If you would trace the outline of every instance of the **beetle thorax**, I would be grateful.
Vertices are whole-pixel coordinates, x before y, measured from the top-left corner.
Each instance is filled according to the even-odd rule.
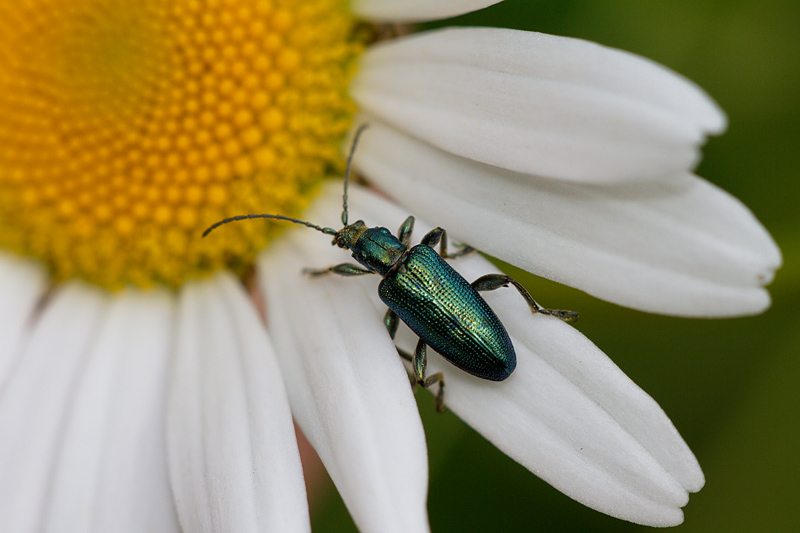
[[[361,264],[384,277],[390,269],[403,255],[408,248],[386,228],[380,227],[371,227],[360,231],[355,242],[348,247],[352,250],[352,256]]]

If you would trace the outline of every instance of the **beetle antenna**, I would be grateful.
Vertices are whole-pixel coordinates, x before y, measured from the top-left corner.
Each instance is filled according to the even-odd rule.
[[[354,136],[348,158],[344,181],[343,204],[343,210],[341,219],[344,226],[348,226],[348,210],[347,206],[349,177],[350,177],[352,162],[358,141],[363,131],[367,128],[369,124],[365,123],[358,128]]]
[[[309,222],[280,215],[260,214],[250,214],[246,215],[241,215],[228,218],[219,221],[210,226],[203,232],[202,237],[206,237],[209,233],[218,227],[225,224],[237,221],[251,219],[268,218],[282,220],[304,225],[329,235],[336,235],[337,231],[331,228],[318,226]]]

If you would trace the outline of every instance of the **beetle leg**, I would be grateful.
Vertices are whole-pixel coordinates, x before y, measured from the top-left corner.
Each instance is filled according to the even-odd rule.
[[[400,227],[398,231],[398,238],[405,247],[409,246],[414,224],[414,217],[409,215]]]
[[[421,241],[421,243],[434,249],[438,243],[440,247],[439,255],[443,258],[454,258],[470,254],[476,251],[474,248],[464,244],[456,245],[460,249],[456,252],[452,254],[448,254],[447,249],[447,233],[445,229],[440,227],[432,229]]]
[[[396,349],[401,358],[402,358],[409,362],[413,362],[413,355],[395,346]],[[409,379],[412,391],[412,393],[415,392],[416,388],[419,384],[414,376],[409,375]]]
[[[399,323],[399,316],[391,309],[387,309],[384,319],[384,323],[392,339],[394,339]],[[395,347],[398,353],[401,357],[409,362],[413,362],[413,356],[407,352],[396,346]],[[412,391],[416,388],[418,384],[415,378],[411,377],[410,382],[411,380]]]
[[[455,258],[465,256],[476,252],[476,249],[466,244],[460,243],[460,244],[453,245],[460,249],[455,253],[443,256],[443,257],[448,258]]]
[[[334,265],[325,269],[317,270],[306,268],[302,270],[303,273],[313,277],[316,277],[333,273],[342,276],[356,276],[368,274],[373,274],[374,272],[354,264],[348,263],[341,263],[343,264]]]
[[[437,412],[442,413],[446,411],[444,404],[444,380],[442,372],[438,372],[429,377],[425,375],[427,361],[426,344],[421,338],[417,344],[412,360],[412,366],[416,382],[426,388],[428,388],[438,382],[439,387],[435,397],[435,405]]]
[[[533,313],[538,313],[553,316],[567,322],[575,321],[578,317],[578,313],[572,311],[562,310],[547,309],[538,304],[521,284],[509,276],[501,274],[488,274],[477,279],[470,285],[477,291],[487,291],[494,290],[501,287],[507,287],[510,282],[513,285],[525,300]]]
[[[399,323],[399,317],[392,309],[388,309],[384,317],[384,323],[389,333],[391,338],[394,339]]]
[[[440,241],[443,235],[444,235],[446,243],[446,230],[440,227],[436,227],[425,235],[421,240],[421,244],[434,248]],[[446,244],[445,246],[445,252],[446,250]]]
[[[403,350],[398,347],[396,347],[397,350],[400,357],[409,362],[413,362],[413,355]],[[413,381],[413,385],[415,386],[417,385],[416,380],[415,378]]]
[[[402,358],[410,363],[414,362],[413,361],[413,355],[395,346],[397,351],[401,358]],[[413,375],[408,375],[409,379],[411,388],[413,393],[415,392],[417,387],[419,384],[416,379]]]

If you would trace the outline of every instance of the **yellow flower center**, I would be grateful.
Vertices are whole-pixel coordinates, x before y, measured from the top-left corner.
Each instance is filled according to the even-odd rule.
[[[232,225],[206,239],[199,238],[204,228],[223,217],[254,212],[298,216],[307,204],[316,184],[327,175],[341,175],[340,144],[350,124],[354,109],[346,94],[354,59],[363,48],[343,0],[0,0],[0,247],[44,260],[56,279],[80,277],[109,288],[160,283],[176,286],[185,280],[223,268],[246,269],[277,226],[266,221]]]

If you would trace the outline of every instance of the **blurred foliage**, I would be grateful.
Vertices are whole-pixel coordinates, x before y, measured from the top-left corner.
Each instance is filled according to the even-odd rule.
[[[485,10],[456,19],[447,24],[509,27],[582,38],[645,55],[691,78],[708,91],[730,115],[730,129],[724,136],[709,140],[698,173],[741,198],[772,233],[784,253],[785,265],[772,285],[773,307],[761,317],[723,320],[694,320],[663,317],[628,310],[509,268],[544,304],[581,311],[580,330],[602,348],[630,377],[662,405],[697,456],[707,477],[706,487],[690,499],[684,523],[675,532],[796,532],[800,526],[800,397],[796,388],[800,380],[800,305],[800,218],[798,212],[800,149],[800,3],[790,0],[766,0],[757,3],[740,0],[508,0]],[[512,461],[451,414],[436,416],[429,394],[417,392],[430,450],[430,519],[433,532],[522,531],[638,531],[648,529],[604,516],[569,499]],[[329,498],[313,512],[314,532],[355,531],[339,497],[329,485]]]

